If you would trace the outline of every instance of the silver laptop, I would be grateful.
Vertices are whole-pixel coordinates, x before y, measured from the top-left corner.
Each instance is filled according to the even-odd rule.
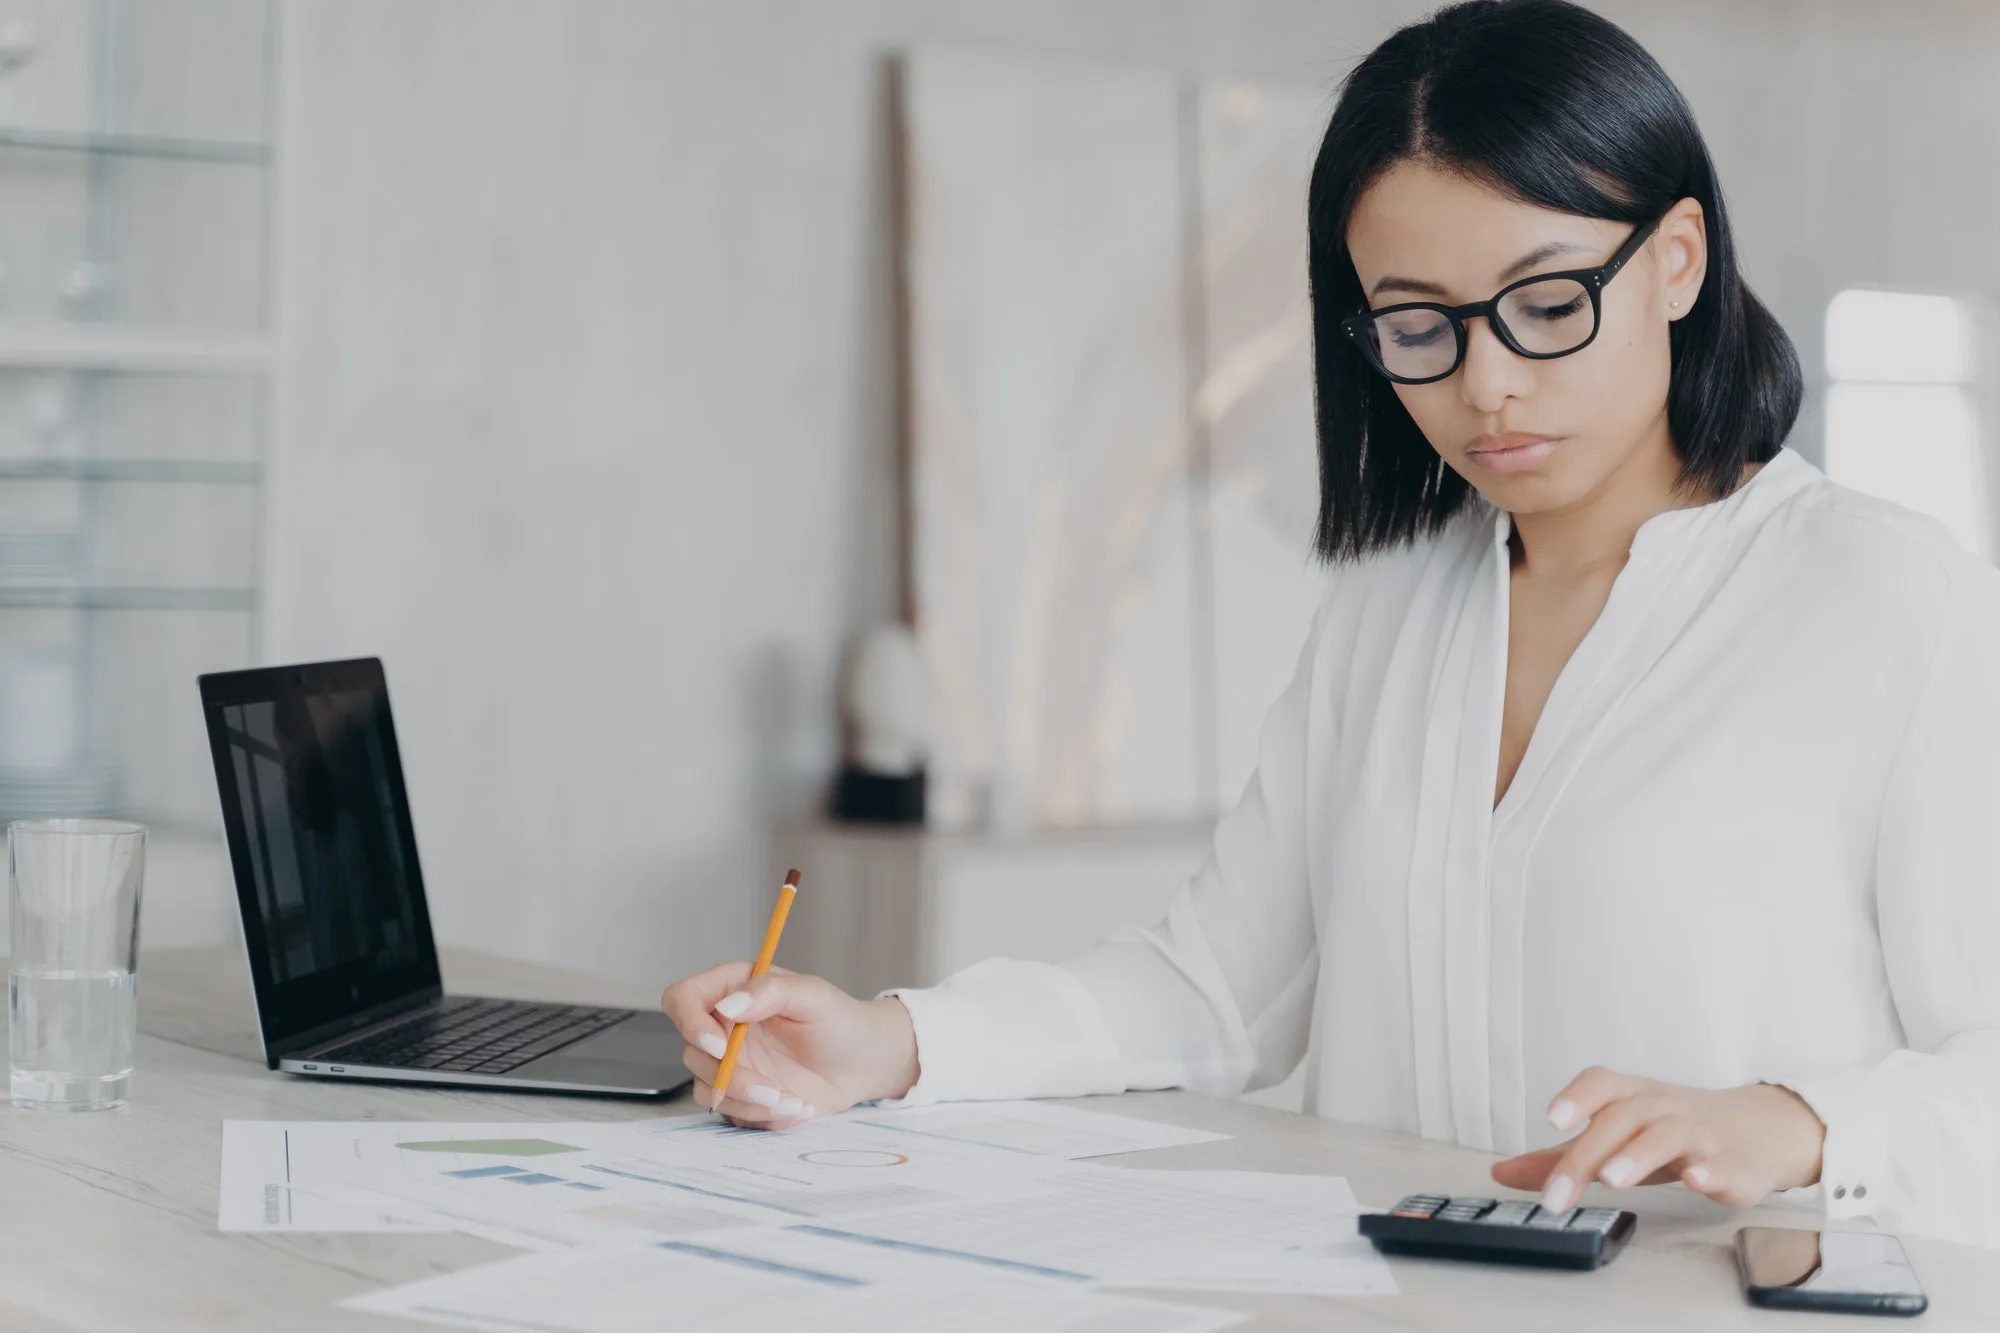
[[[317,1077],[629,1095],[665,1095],[687,1085],[681,1039],[663,1013],[446,995],[442,986],[385,680],[379,660],[362,659],[206,675],[199,678],[267,1066]]]

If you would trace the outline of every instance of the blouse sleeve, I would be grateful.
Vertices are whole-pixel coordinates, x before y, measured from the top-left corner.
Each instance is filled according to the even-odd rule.
[[[1958,576],[1927,677],[1889,777],[1877,838],[1876,915],[1887,980],[1907,1045],[1873,1066],[1789,1083],[1825,1123],[1820,1196],[1830,1218],[1870,1215],[1884,1227],[2000,1246],[2000,969],[1995,960],[2000,951],[2000,575],[1983,567]]]
[[[1156,926],[1118,930],[1090,952],[1062,964],[996,959],[975,964],[931,988],[894,991],[911,1014],[919,1054],[920,1080],[899,1105],[947,1100],[1069,1096],[1176,1087],[1225,1096],[1283,1081],[1304,1055],[1319,957],[1306,868],[1304,816],[1308,707],[1321,619],[1317,617],[1292,682],[1268,712],[1260,734],[1257,770],[1238,803],[1218,824],[1211,852]]]

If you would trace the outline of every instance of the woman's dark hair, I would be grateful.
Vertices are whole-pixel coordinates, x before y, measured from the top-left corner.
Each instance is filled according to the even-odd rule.
[[[1353,70],[1342,87],[1312,173],[1307,209],[1321,499],[1316,546],[1327,560],[1353,559],[1440,530],[1467,502],[1473,490],[1430,446],[1387,382],[1367,366],[1339,323],[1367,306],[1345,236],[1356,201],[1387,167],[1413,159],[1456,171],[1514,198],[1555,211],[1636,224],[1653,220],[1681,198],[1693,197],[1704,209],[1708,252],[1705,278],[1690,312],[1672,325],[1668,423],[1682,463],[1678,487],[1702,499],[1732,492],[1746,463],[1774,457],[1798,414],[1802,391],[1797,355],[1787,335],[1742,280],[1715,170],[1691,110],[1665,72],[1633,38],[1609,20],[1565,0],[1470,0],[1395,32]]]

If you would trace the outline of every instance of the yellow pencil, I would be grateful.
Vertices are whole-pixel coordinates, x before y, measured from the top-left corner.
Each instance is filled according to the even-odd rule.
[[[749,974],[754,978],[767,972],[770,967],[801,878],[800,872],[795,869],[789,871],[783,883],[759,953]],[[718,1108],[728,1087],[746,1037],[749,1024],[736,1021],[732,1028],[726,1049],[713,1083],[712,1109]]]

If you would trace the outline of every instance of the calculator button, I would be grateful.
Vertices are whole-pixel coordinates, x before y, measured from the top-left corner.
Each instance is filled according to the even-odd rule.
[[[1540,1211],[1527,1222],[1526,1226],[1533,1229],[1564,1230],[1577,1215],[1580,1210],[1572,1208],[1561,1212],[1553,1213],[1544,1210]]]
[[[1493,1211],[1482,1218],[1482,1222],[1489,1225],[1518,1226],[1526,1222],[1538,1207],[1533,1201],[1508,1201],[1499,1204]]]
[[[1478,1220],[1484,1213],[1493,1207],[1494,1200],[1486,1199],[1453,1199],[1447,1206],[1436,1214],[1436,1220],[1454,1222],[1469,1222]]]
[[[1394,1210],[1392,1215],[1402,1217],[1429,1218],[1448,1202],[1444,1197],[1432,1195],[1412,1195],[1401,1200]]]
[[[1454,1208],[1471,1208],[1482,1212],[1495,1206],[1495,1200],[1488,1198],[1466,1197],[1452,1197],[1449,1202],[1450,1206]]]
[[[1620,1214],[1618,1209],[1585,1209],[1580,1211],[1570,1226],[1570,1230],[1609,1232],[1616,1223]]]

